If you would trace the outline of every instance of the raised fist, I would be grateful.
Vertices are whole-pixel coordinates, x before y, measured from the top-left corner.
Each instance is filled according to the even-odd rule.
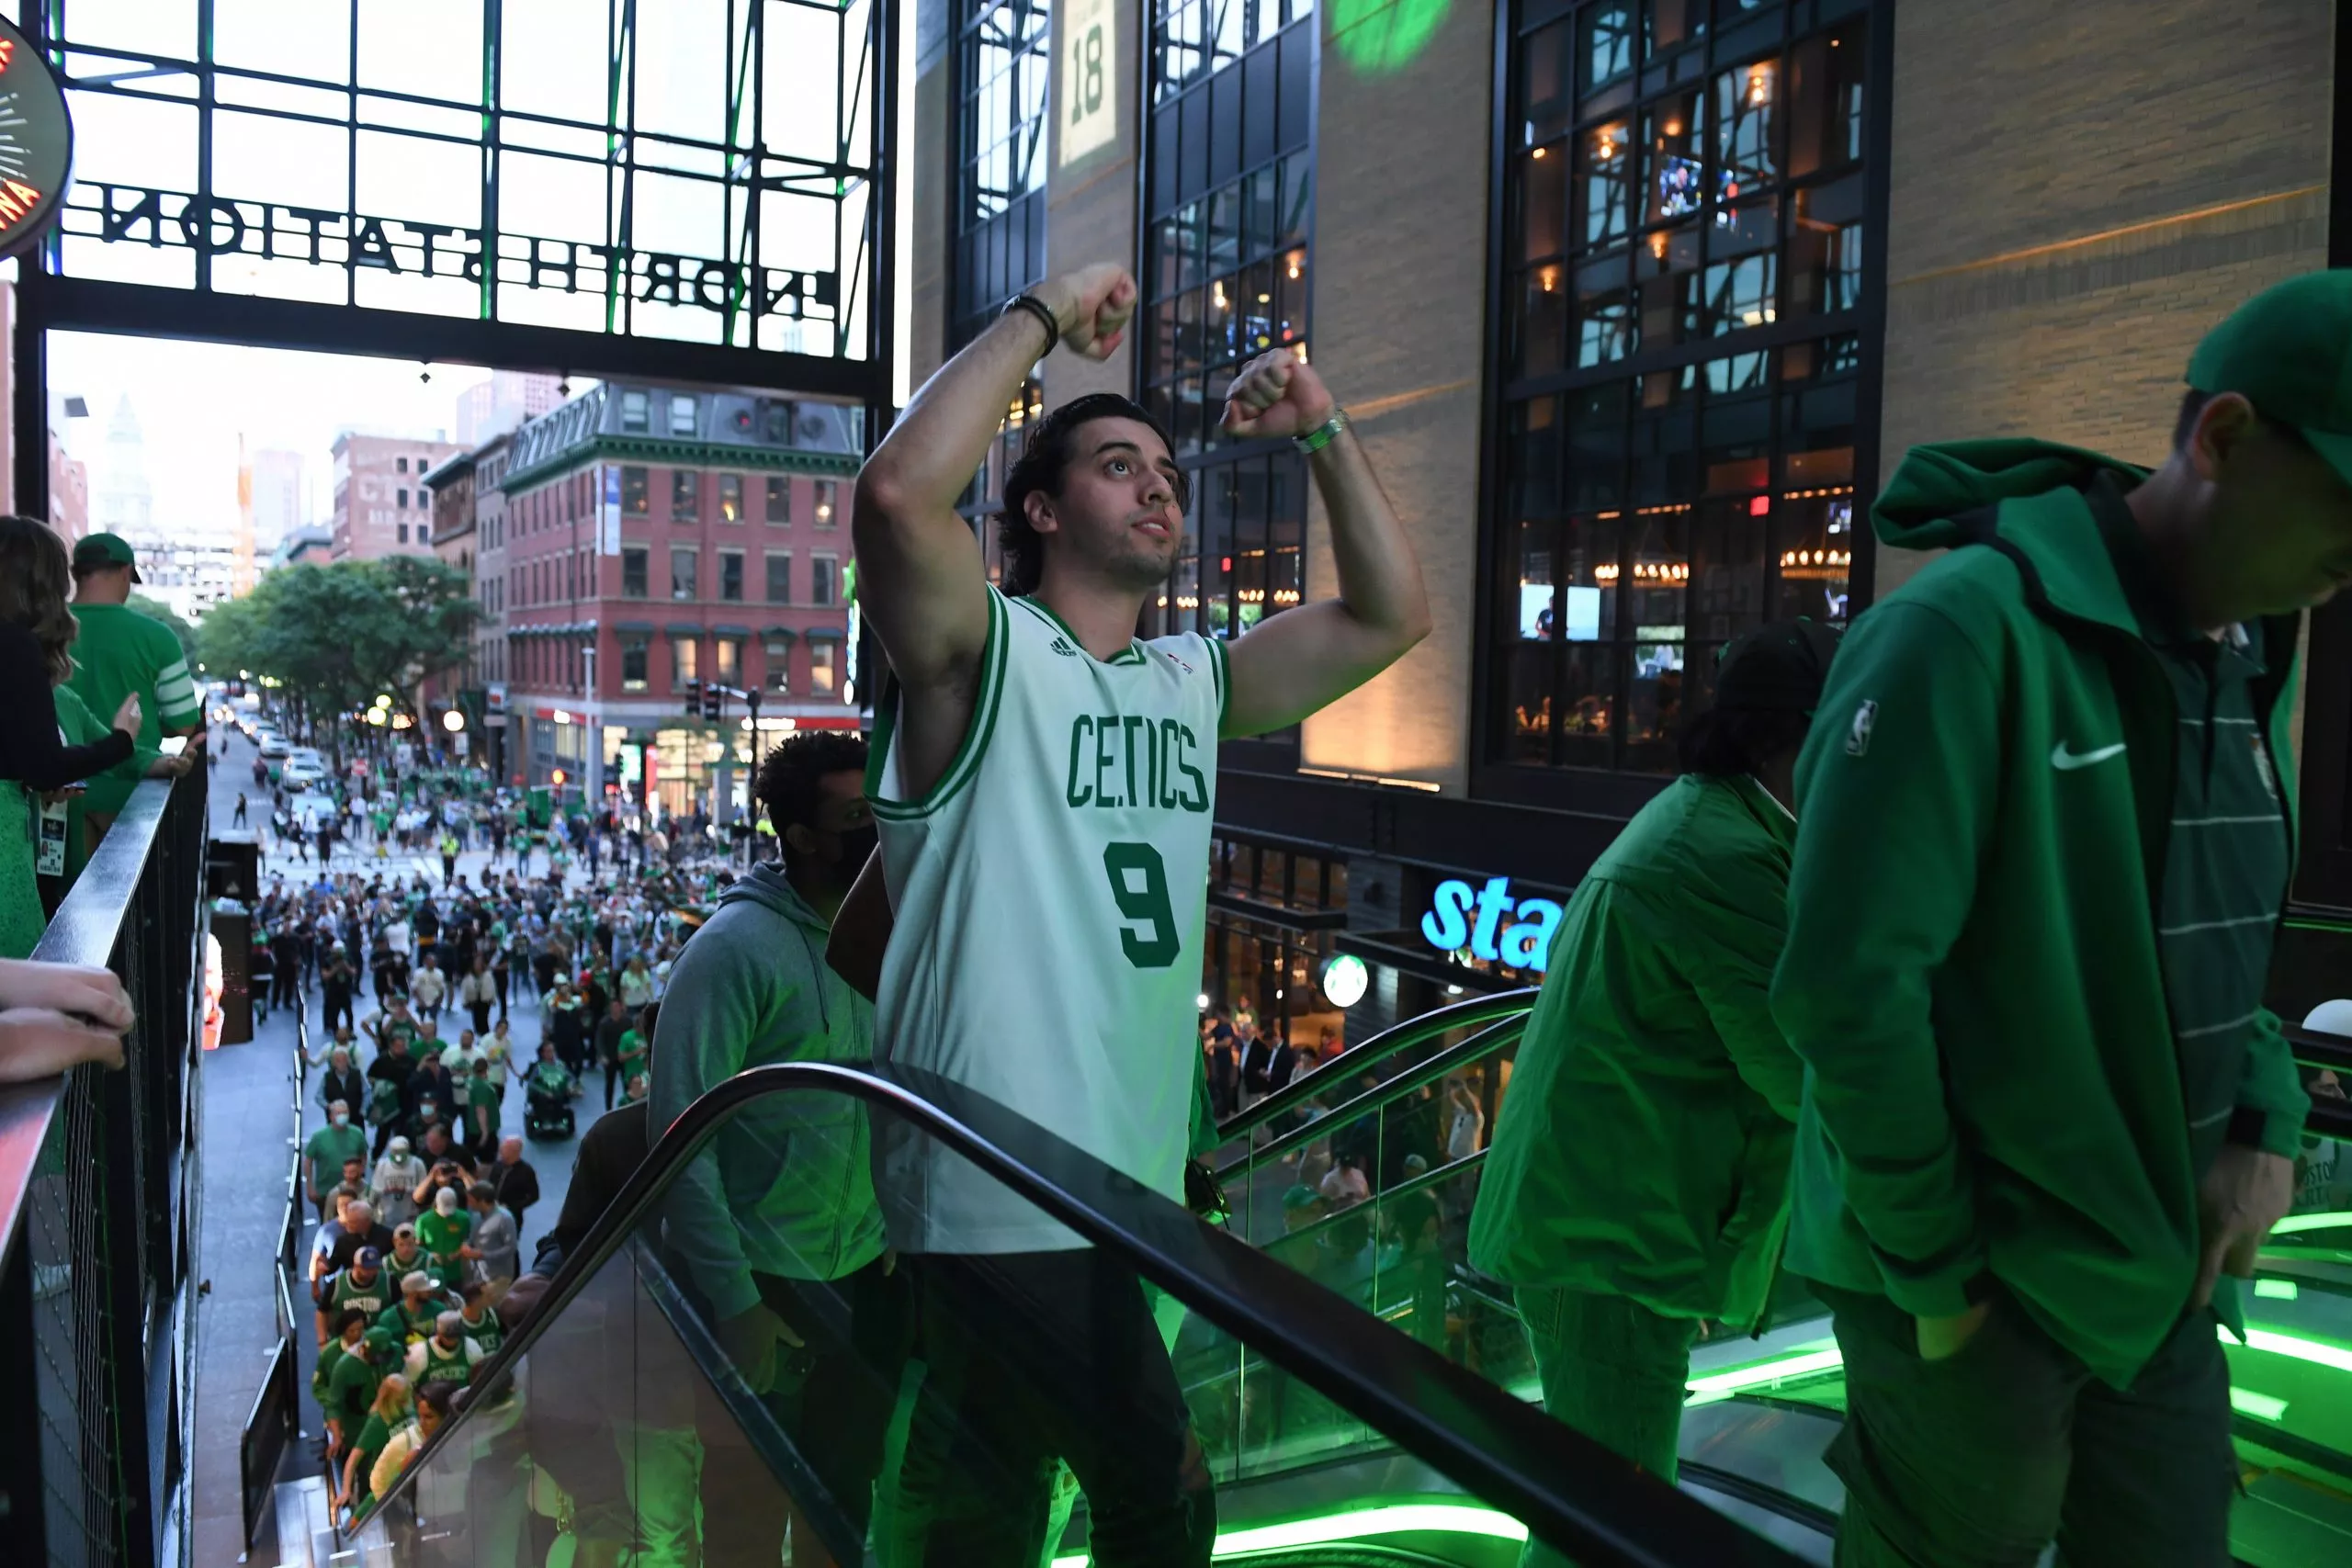
[[[1245,365],[1228,389],[1221,426],[1228,433],[1239,436],[1297,436],[1316,431],[1330,419],[1336,402],[1316,371],[1297,358],[1289,348],[1269,351]]]
[[[1120,343],[1136,307],[1138,291],[1134,278],[1124,266],[1112,263],[1095,265],[1064,275],[1033,292],[1055,312],[1062,345],[1086,358],[1105,360]]]

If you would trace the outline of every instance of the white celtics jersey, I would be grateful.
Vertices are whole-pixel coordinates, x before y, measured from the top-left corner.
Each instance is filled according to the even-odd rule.
[[[882,975],[876,1024],[877,1059],[924,1067],[975,1089],[1161,1194],[1181,1199],[1197,1053],[1197,1010],[1218,735],[1227,684],[1223,646],[1193,634],[1133,643],[1111,660],[1096,660],[1046,607],[989,590],[989,633],[968,734],[943,774],[921,800],[906,798],[892,742],[896,696],[882,705],[867,777],[896,921]],[[905,1130],[877,1140],[880,1190],[892,1243],[906,1251],[1000,1253],[1071,1248],[1080,1239],[952,1154]]]

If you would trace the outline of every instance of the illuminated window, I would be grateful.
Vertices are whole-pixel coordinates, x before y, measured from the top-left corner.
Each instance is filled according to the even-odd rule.
[[[838,481],[821,479],[814,483],[814,525],[820,528],[834,526],[838,521],[836,510],[839,488]]]
[[[741,669],[741,639],[731,637],[719,637],[715,638],[714,679],[721,685],[740,686]]]
[[[1314,17],[1305,0],[1155,0],[1147,133],[1145,296],[1138,319],[1141,400],[1167,427],[1189,491],[1185,540],[1171,580],[1144,608],[1146,635],[1193,630],[1227,639],[1303,601],[1308,467],[1286,442],[1227,437],[1220,428],[1226,390],[1246,362],[1272,349],[1308,355],[1313,265]],[[1295,747],[1295,728],[1268,739]]]
[[[743,480],[741,475],[724,474],[718,477],[718,502],[720,522],[738,525],[743,521]]]
[[[950,285],[951,349],[961,346],[989,323],[1006,299],[1041,280],[1046,259],[1045,152],[1052,29],[1050,0],[957,0],[963,19],[957,34],[957,194]]]
[[[836,689],[836,646],[829,641],[817,640],[809,642],[808,649],[810,694],[817,695],[831,695]]]
[[[784,476],[770,476],[765,482],[765,522],[774,525],[787,525],[791,522],[790,480]]]
[[[698,678],[698,637],[673,636],[670,640],[672,654],[672,682],[673,691]]]
[[[670,505],[671,519],[674,522],[690,522],[697,520],[700,474],[691,469],[673,469]]]
[[[622,506],[625,513],[634,515],[647,515],[650,512],[650,497],[648,470],[640,467],[624,467],[621,470],[621,486]]]
[[[1860,383],[1878,334],[1865,290],[1863,123],[1871,0],[1792,5],[1774,0],[1590,0],[1570,5],[1523,2],[1510,8],[1509,132],[1498,152],[1504,185],[1504,295],[1497,303],[1500,461],[1486,532],[1492,592],[1481,751],[1487,763],[1671,771],[1679,728],[1710,702],[1713,655],[1730,638],[1767,620],[1802,615],[1840,623],[1851,615],[1859,450],[1871,437]]]

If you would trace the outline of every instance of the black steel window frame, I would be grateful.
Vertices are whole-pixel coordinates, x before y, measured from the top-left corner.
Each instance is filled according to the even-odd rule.
[[[945,349],[952,355],[985,329],[1007,299],[1041,281],[1046,257],[1047,121],[1051,112],[1053,0],[954,0],[957,18],[954,43],[955,133],[949,141],[954,199]],[[986,171],[999,149],[1006,165],[1001,186]],[[1023,99],[1031,95],[1035,112],[1023,112]]]
[[[1221,440],[1217,430],[1226,388],[1245,361],[1276,346],[1306,355],[1311,339],[1317,85],[1321,46],[1313,0],[1153,0],[1140,65],[1147,84],[1136,253],[1143,258],[1136,357],[1138,401],[1167,425],[1190,489],[1183,547],[1170,582],[1142,615],[1146,637],[1190,631],[1227,639],[1305,599],[1309,471],[1287,440]],[[1221,767],[1286,773],[1298,765],[1299,729],[1221,745]]]
[[[1713,0],[1714,27],[1704,28],[1708,0],[1682,0],[1679,7],[1702,33],[1645,62],[1639,31],[1626,44],[1635,56],[1631,71],[1604,77],[1558,128],[1563,150],[1612,118],[1634,127],[1642,111],[1684,91],[1702,103],[1719,74],[1769,56],[1784,72],[1797,46],[1860,23],[1866,28],[1861,147],[1863,253],[1858,304],[1834,313],[1790,314],[1713,335],[1695,327],[1679,342],[1525,376],[1514,366],[1520,207],[1511,165],[1532,151],[1520,83],[1522,40],[1555,23],[1575,27],[1599,12],[1628,10],[1640,28],[1674,0],[1510,0],[1495,36],[1489,186],[1487,416],[1483,422],[1471,790],[1475,797],[1630,816],[1673,772],[1670,736],[1650,743],[1628,766],[1626,671],[1612,671],[1610,756],[1599,761],[1568,755],[1558,732],[1544,762],[1514,761],[1510,666],[1521,605],[1510,436],[1515,420],[1539,398],[1567,399],[1664,375],[1694,384],[1710,366],[1761,355],[1762,386],[1742,389],[1767,401],[1773,423],[1762,448],[1773,467],[1767,494],[1809,488],[1787,482],[1780,422],[1787,365],[1804,367],[1807,346],[1836,342],[1853,357],[1852,468],[1846,616],[1868,608],[1875,557],[1865,516],[1877,484],[1882,389],[1894,6],[1886,0]],[[1613,657],[1632,652],[1641,624],[1632,610],[1642,524],[1631,491],[1633,408],[1614,451],[1623,490],[1614,580],[1628,591],[1612,604],[1606,647]],[[1781,588],[1777,536],[1766,530],[1758,611],[1741,625],[1770,617]],[[1702,156],[1697,185],[1701,231],[1738,198],[1704,177],[1717,167]],[[1687,597],[1680,610],[1686,651],[1713,653],[1713,642]],[[1554,698],[1571,642],[1555,626]],[[1564,488],[1556,504],[1562,540],[1574,508]],[[1652,181],[1636,177],[1628,187],[1647,207]],[[1561,479],[1565,487],[1573,435],[1562,434]],[[1771,186],[1776,205],[1796,186],[1783,176]],[[1785,300],[1786,268],[1775,268],[1776,297]],[[1695,434],[1690,446],[1694,465],[1702,445]],[[1702,500],[1695,479],[1683,502]],[[1563,329],[1564,356],[1576,343]],[[1684,669],[1704,675],[1696,657]],[[1694,286],[1692,310],[1705,304]]]

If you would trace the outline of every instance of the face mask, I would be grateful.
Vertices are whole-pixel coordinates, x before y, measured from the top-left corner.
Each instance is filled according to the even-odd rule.
[[[347,1114],[338,1113],[333,1119],[334,1124],[339,1127],[347,1125],[349,1118]]]

